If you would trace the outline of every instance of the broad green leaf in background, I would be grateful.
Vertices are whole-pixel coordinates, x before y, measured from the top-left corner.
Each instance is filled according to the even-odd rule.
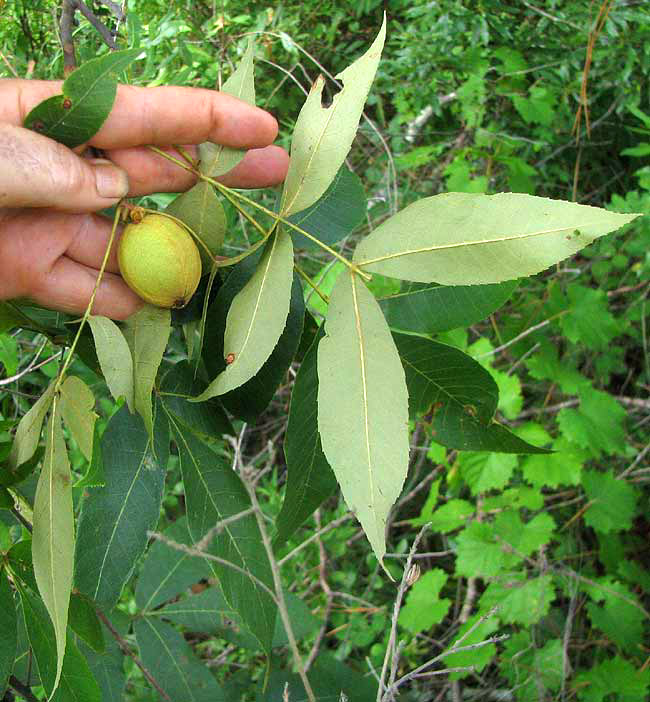
[[[25,118],[25,126],[72,148],[84,143],[96,134],[108,116],[113,106],[117,90],[118,75],[143,52],[140,48],[112,52],[88,61],[69,75],[63,83],[62,94],[47,99],[37,105]]]
[[[595,664],[591,669],[577,673],[573,682],[573,688],[580,702],[604,702],[609,699],[614,699],[618,702],[638,702],[646,698],[650,687],[650,669],[641,669],[621,656],[617,655]]]
[[[318,425],[324,454],[338,481],[347,504],[356,514],[381,564],[385,550],[385,524],[390,509],[399,495],[407,473],[409,452],[408,423],[408,398],[404,372],[391,334],[377,302],[362,281],[352,274],[345,272],[338,279],[331,296],[325,334],[318,347]]]
[[[435,568],[423,574],[413,585],[408,592],[405,603],[400,611],[398,622],[401,626],[413,634],[426,631],[442,621],[452,602],[447,598],[440,598],[440,591],[445,584],[448,578],[447,574],[440,568]]]
[[[12,590],[5,569],[0,567],[0,695],[4,696],[8,679],[12,672],[17,646],[17,630],[16,607]]]
[[[94,426],[98,415],[94,412],[95,400],[92,390],[77,376],[68,376],[61,387],[61,399],[60,403],[61,413],[64,423],[87,460],[91,460],[93,451]]]
[[[555,525],[551,518],[543,514],[524,524],[516,511],[510,509],[500,514],[494,523],[489,523],[474,521],[461,531],[456,539],[457,554],[456,573],[468,577],[502,577],[505,570],[509,572],[521,564],[526,556],[550,540]]]
[[[189,531],[194,541],[198,541],[219,522],[250,508],[250,499],[243,484],[224,456],[217,453],[189,430],[183,427],[170,414],[170,422],[177,447],[184,488]],[[270,650],[276,613],[275,603],[258,583],[240,572],[217,563],[209,562],[219,580],[228,604],[235,610],[266,651]],[[272,587],[271,571],[254,515],[249,515],[227,525],[216,535],[206,550],[210,553],[231,562],[250,573],[267,586]]]
[[[19,422],[11,451],[8,458],[8,466],[10,470],[15,472],[18,467],[30,459],[36,451],[40,438],[43,422],[53,400],[55,383],[51,383],[41,396]]]
[[[212,267],[212,259],[210,255],[214,256],[220,251],[223,243],[227,225],[226,215],[223,207],[212,185],[204,181],[200,181],[186,192],[180,195],[166,208],[165,212],[179,219],[189,227],[204,245],[197,243],[203,266],[203,274],[209,273]],[[204,248],[208,247],[209,255]]]
[[[640,603],[635,593],[621,583],[608,578],[603,583],[603,589],[592,587],[592,596],[596,601],[587,603],[586,608],[593,627],[603,632],[608,639],[612,641],[621,649],[632,655],[643,645],[645,623],[643,617],[639,616],[639,607]]]
[[[104,465],[111,467],[106,471],[104,487],[90,488],[83,502],[78,529],[75,559],[75,587],[105,609],[110,609],[118,599],[123,585],[130,575],[137,560],[144,551],[148,540],[147,531],[154,528],[159,517],[169,445],[169,430],[164,415],[156,405],[154,433],[156,448],[155,454],[142,420],[123,407],[111,417],[102,438],[101,445]]]
[[[234,299],[229,309],[224,337],[224,357],[233,359],[222,373],[217,376],[195,401],[201,401],[226,393],[242,385],[256,375],[272,353],[285,327],[290,305],[293,276],[293,250],[290,235],[280,230],[270,239],[253,275]]]
[[[516,702],[529,702],[537,697],[541,684],[546,692],[558,692],[564,679],[563,668],[563,642],[558,638],[549,638],[542,647],[536,647],[537,642],[533,643],[529,631],[520,631],[512,634],[503,644],[503,649],[500,655],[500,670],[511,686],[516,689]]]
[[[153,423],[151,394],[159,367],[171,332],[171,319],[169,310],[147,304],[137,312],[126,320],[123,328],[124,334],[130,349],[133,361],[134,385],[134,407],[143,419],[149,436],[153,441]]]
[[[600,532],[607,533],[614,531],[623,531],[631,528],[633,518],[636,512],[637,501],[639,497],[637,488],[620,479],[615,478],[611,470],[604,472],[593,470],[583,471],[582,482],[589,504],[584,516],[585,523]]]
[[[359,244],[353,258],[354,262],[368,271],[416,282],[435,282],[446,285],[466,285],[501,282],[535,274],[572,255],[599,237],[621,227],[636,218],[638,214],[619,214],[591,206],[515,193],[502,193],[494,195],[459,193],[446,193],[418,200],[384,222]]]
[[[317,238],[321,242],[331,245],[339,241],[352,232],[366,217],[366,196],[359,177],[343,165],[326,191],[314,204],[298,213],[289,216],[288,220]],[[295,230],[290,229],[295,246],[306,250],[319,251],[322,249],[317,244]]]
[[[141,610],[152,610],[183,593],[191,586],[211,576],[212,572],[206,561],[174,549],[163,542],[157,540],[151,547],[139,572],[135,595],[136,603]],[[167,538],[177,543],[191,545],[192,541],[189,531],[186,517],[182,517],[171,524],[163,533]]]
[[[546,453],[546,449],[540,449],[522,440],[503,426],[493,421],[498,401],[497,387],[489,372],[473,359],[456,348],[421,337],[394,333],[393,338],[397,346],[406,376],[411,414],[417,415],[424,414],[424,421],[430,425],[433,440],[447,447],[465,450],[485,450],[509,453]]]
[[[595,290],[573,282],[567,289],[567,294],[569,305],[568,313],[561,316],[558,322],[566,337],[575,344],[579,343],[593,351],[602,351],[608,348],[613,339],[624,331],[624,325],[621,320],[617,320],[610,311],[607,297],[604,290]]]
[[[187,702],[220,702],[225,699],[223,692],[208,668],[199,661],[180,633],[169,625],[154,618],[148,617],[135,621],[134,628],[141,658],[145,666],[171,700]]]
[[[325,500],[333,494],[337,487],[336,479],[323,452],[318,427],[318,387],[317,354],[319,344],[324,335],[322,326],[303,360],[295,380],[291,396],[288,422],[285,436],[284,449],[287,468],[287,483],[282,508],[276,519],[276,527],[275,546],[284,543]]]
[[[255,105],[254,66],[254,45],[251,39],[244,55],[231,76],[223,84],[219,91],[233,96],[251,105]],[[209,142],[204,142],[199,146],[200,170],[204,175],[214,178],[224,174],[231,170],[244,158],[246,151],[227,147]]]
[[[489,644],[477,649],[471,649],[444,657],[444,666],[452,668],[467,667],[471,669],[461,672],[451,673],[449,678],[456,679],[466,677],[482,670],[496,656],[496,644]],[[465,624],[461,626],[453,642],[455,643],[461,639],[460,647],[469,646],[489,639],[491,634],[497,631],[499,625],[497,617],[491,617],[479,623],[480,616],[478,614],[471,617]],[[453,648],[453,644],[448,647]]]
[[[599,458],[603,452],[607,455],[621,453],[625,446],[625,437],[624,422],[626,413],[613,396],[607,393],[589,388],[584,388],[579,392],[580,402],[578,409],[568,408],[562,409],[558,414],[558,424],[565,438],[576,444],[587,451],[595,458]]]
[[[556,596],[552,575],[544,575],[534,578],[528,578],[522,573],[515,573],[490,583],[480,598],[479,604],[481,611],[487,611],[498,606],[497,616],[503,623],[516,623],[528,628],[539,622],[543,617],[547,616],[551,605]]]
[[[46,432],[46,450],[34,500],[33,515],[32,550],[34,573],[40,593],[54,627],[57,653],[56,673],[53,688],[58,688],[65,652],[69,602],[72,586],[74,562],[74,519],[72,495],[72,480],[65,442],[61,424],[60,407],[55,397]]]
[[[343,163],[354,140],[365,102],[377,69],[384,43],[386,31],[386,17],[374,42],[365,54],[336,76],[344,85],[333,97],[332,104],[327,107],[322,106],[322,94],[325,83],[323,75],[316,79],[296,121],[291,147],[291,159],[288,173],[285,181],[280,210],[286,216],[302,211],[314,204],[329,187]]]
[[[102,702],[99,687],[84,658],[79,651],[71,637],[67,640],[65,657],[60,677],[60,683],[55,693],[57,674],[57,646],[54,631],[43,602],[26,588],[18,585],[22,605],[23,613],[30,644],[38,666],[39,677],[51,702]]]
[[[509,482],[518,463],[517,457],[511,454],[490,452],[467,452],[460,455],[458,461],[458,466],[463,479],[469,487],[473,496],[492,490],[502,490]]]
[[[91,315],[88,320],[91,329],[100,366],[109,389],[113,397],[117,401],[124,396],[130,410],[134,412],[134,384],[133,361],[128,343],[117,324],[107,317]]]
[[[583,465],[589,458],[588,454],[577,446],[568,441],[563,436],[553,442],[552,449],[555,453],[548,455],[541,455],[527,456],[521,466],[523,477],[531,485],[540,487],[545,486],[556,488],[560,485],[575,485],[579,484]]]
[[[518,285],[515,280],[496,285],[468,286],[443,286],[432,284],[404,283],[400,292],[378,301],[390,327],[396,330],[422,334],[433,334],[471,325],[484,319],[507,301]]]

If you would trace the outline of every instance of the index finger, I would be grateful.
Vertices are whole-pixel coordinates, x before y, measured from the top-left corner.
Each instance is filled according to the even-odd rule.
[[[89,143],[99,148],[114,149],[149,144],[162,146],[176,143],[197,144],[208,141],[239,149],[261,148],[272,143],[277,135],[278,126],[276,120],[269,113],[225,93],[201,88],[163,86],[150,88],[119,84],[113,108],[105,123]],[[0,80],[0,120],[16,125],[22,125],[27,114],[41,101],[61,92],[61,81]]]

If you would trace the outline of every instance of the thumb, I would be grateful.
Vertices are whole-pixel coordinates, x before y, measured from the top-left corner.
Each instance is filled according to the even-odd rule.
[[[129,185],[126,172],[104,159],[89,160],[82,158],[63,145],[28,129],[7,124],[0,124],[0,207],[45,207],[74,212],[92,212],[111,206],[128,193]]]

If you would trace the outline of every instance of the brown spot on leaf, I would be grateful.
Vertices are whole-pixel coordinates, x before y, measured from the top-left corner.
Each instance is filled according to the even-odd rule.
[[[232,364],[235,360],[235,355],[234,353],[230,353],[226,356],[225,360],[227,365],[228,365]]]

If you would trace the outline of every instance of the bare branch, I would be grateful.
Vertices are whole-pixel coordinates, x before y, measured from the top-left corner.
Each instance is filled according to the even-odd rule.
[[[110,31],[88,7],[82,0],[75,0],[76,6],[101,36],[103,40],[111,49],[116,50],[118,47]]]

